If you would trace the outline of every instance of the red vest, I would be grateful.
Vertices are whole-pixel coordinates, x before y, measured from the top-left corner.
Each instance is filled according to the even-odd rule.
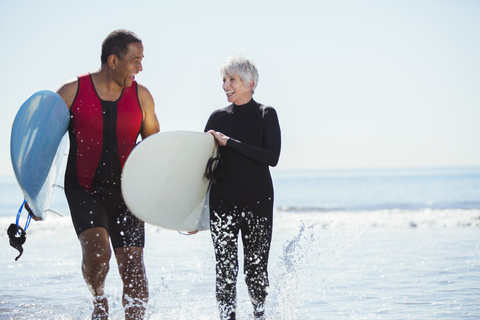
[[[136,144],[137,138],[140,132],[143,118],[142,111],[138,98],[136,81],[131,86],[124,88],[120,98],[115,102],[101,100],[96,92],[90,74],[78,77],[78,91],[70,111],[72,116],[70,127],[71,153],[76,151],[75,163],[77,180],[83,188],[92,191],[92,183],[95,175],[106,170],[110,170],[109,165],[105,166],[105,162],[112,162],[111,157],[118,158],[120,165],[120,172],[112,172],[120,177],[123,166],[128,156]],[[113,170],[118,171],[117,165],[112,165]],[[74,159],[70,153],[69,162]],[[74,136],[76,141],[71,141]]]

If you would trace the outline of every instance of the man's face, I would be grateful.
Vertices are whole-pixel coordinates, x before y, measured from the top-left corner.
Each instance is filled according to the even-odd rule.
[[[135,75],[136,75],[143,70],[142,64],[143,56],[144,58],[143,51],[144,51],[143,46],[141,42],[136,42],[128,45],[128,52],[122,60],[118,60],[115,69],[116,78],[118,83],[123,87],[130,87],[135,80]]]

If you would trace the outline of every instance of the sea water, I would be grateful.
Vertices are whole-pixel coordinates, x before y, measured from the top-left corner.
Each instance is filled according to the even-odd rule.
[[[309,171],[272,171],[275,187],[274,230],[269,265],[270,289],[266,307],[268,319],[480,319],[480,168],[454,169]],[[44,222],[32,222],[28,230],[23,256],[15,262],[18,252],[9,246],[6,230],[13,221],[23,199],[14,178],[4,176],[0,181],[0,296],[0,319],[90,319],[92,310],[91,298],[80,272],[81,250],[70,220],[66,203],[61,190],[55,191],[51,207],[66,216],[49,215]],[[147,224],[145,259],[150,291],[147,319],[218,319],[214,294],[215,280],[213,248],[208,230],[190,237]],[[106,284],[106,294],[110,303],[111,319],[124,319],[121,303],[121,283],[113,256]],[[237,283],[238,319],[253,319],[251,306],[241,271]],[[19,223],[25,224],[25,213]]]

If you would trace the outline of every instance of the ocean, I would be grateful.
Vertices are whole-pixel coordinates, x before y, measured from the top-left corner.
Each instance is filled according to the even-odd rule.
[[[275,188],[274,230],[269,265],[270,289],[266,307],[268,319],[480,319],[480,168],[294,171],[272,169]],[[14,177],[0,177],[0,269],[0,319],[90,319],[92,308],[91,298],[80,272],[81,250],[71,223],[63,191],[56,189],[50,207],[65,216],[49,215],[44,222],[32,222],[28,230],[23,256],[16,262],[17,251],[9,246],[6,230],[13,222],[23,199]],[[218,319],[214,294],[215,281],[213,248],[208,230],[190,237],[147,224],[145,259],[150,290],[150,301],[146,319]],[[111,319],[123,319],[121,300],[121,283],[114,258],[106,284],[106,294],[110,302]],[[253,319],[252,310],[241,271],[237,283],[238,319]],[[19,224],[25,225],[24,213]]]

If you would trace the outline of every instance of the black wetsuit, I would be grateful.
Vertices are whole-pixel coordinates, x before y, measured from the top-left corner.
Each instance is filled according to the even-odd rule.
[[[211,114],[204,131],[212,129],[228,136],[227,145],[218,149],[222,162],[217,165],[214,173],[218,176],[223,171],[223,178],[210,188],[210,207],[211,231],[216,257],[216,295],[222,319],[235,319],[236,297],[236,280],[238,272],[238,234],[241,229],[244,252],[244,272],[249,293],[257,315],[261,315],[264,302],[267,294],[268,280],[267,265],[272,232],[274,192],[269,167],[277,164],[280,155],[281,137],[277,115],[274,108],[259,104],[252,99],[249,103],[240,106],[232,105]]]
[[[130,87],[124,88],[120,97],[117,101],[107,101],[101,100],[95,90],[91,76],[87,74],[78,78],[78,88],[76,96],[70,110],[72,116],[69,127],[70,149],[65,178],[65,192],[69,205],[72,219],[77,235],[90,228],[97,227],[103,227],[108,231],[114,248],[131,246],[136,247],[144,247],[144,222],[135,217],[127,208],[124,202],[121,190],[121,174],[124,163],[135,145],[140,132],[143,119],[142,111],[139,103],[136,82]]]

